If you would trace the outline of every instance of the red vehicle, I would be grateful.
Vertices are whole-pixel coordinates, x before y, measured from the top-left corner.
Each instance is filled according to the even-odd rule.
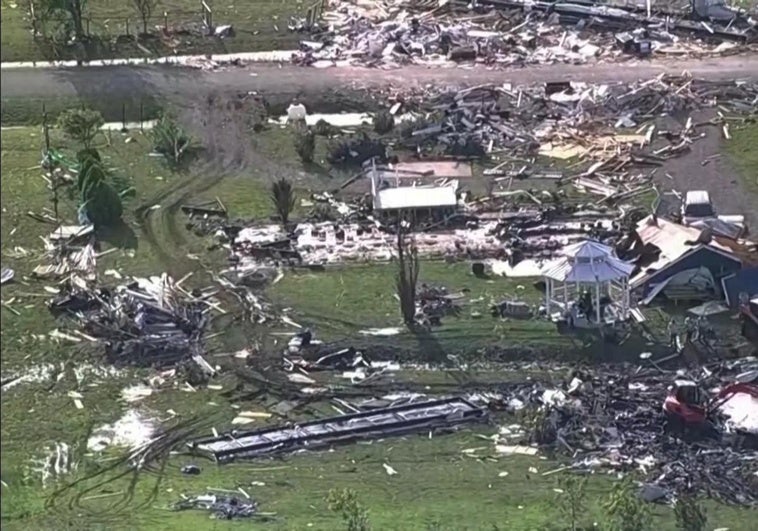
[[[669,392],[663,404],[663,410],[666,416],[667,428],[680,432],[707,434],[714,434],[715,427],[711,421],[712,415],[716,412],[728,401],[737,394],[746,394],[758,400],[758,386],[755,382],[757,376],[754,371],[751,373],[747,373],[736,382],[726,386],[714,397],[709,399],[707,395],[695,382],[687,380],[676,380],[673,385],[669,388]]]

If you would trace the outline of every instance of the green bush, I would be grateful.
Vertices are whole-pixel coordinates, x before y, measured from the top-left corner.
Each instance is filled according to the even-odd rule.
[[[394,117],[388,111],[384,110],[375,114],[373,118],[373,123],[374,131],[379,134],[383,135],[389,133],[393,129],[395,124]]]

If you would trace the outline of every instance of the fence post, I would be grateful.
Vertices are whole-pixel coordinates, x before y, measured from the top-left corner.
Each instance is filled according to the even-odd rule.
[[[126,132],[127,130],[126,115],[126,102],[122,103],[122,132]]]
[[[129,22],[129,18],[127,17],[125,18],[126,34],[128,36],[130,36]]]
[[[91,36],[90,27],[90,18],[88,17],[85,19],[86,23],[86,33],[89,38]]]
[[[43,102],[42,107],[42,112],[43,128],[44,136],[45,140],[46,154],[49,152],[50,148],[49,129],[48,120],[48,116],[46,110],[45,104]]]
[[[168,32],[168,15],[167,11],[164,11],[164,31]]]
[[[30,16],[33,32],[33,37],[37,37],[39,33],[37,25],[37,21],[34,6],[34,1],[30,0],[29,6]]]
[[[144,102],[140,99],[139,111],[140,131],[144,133]]]

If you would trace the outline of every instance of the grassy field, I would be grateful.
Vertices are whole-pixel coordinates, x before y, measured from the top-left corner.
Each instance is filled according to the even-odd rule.
[[[137,46],[134,34],[142,32],[142,21],[132,3],[113,0],[89,0],[85,11],[91,39],[84,49],[69,47],[53,47],[40,38],[33,39],[29,0],[2,0],[2,62],[55,60],[80,58],[89,60],[116,57],[130,57],[155,56],[200,53],[226,53],[289,49],[295,48],[299,37],[286,28],[291,16],[302,15],[317,2],[310,0],[296,0],[285,3],[272,0],[258,0],[226,2],[207,1],[213,12],[213,23],[218,26],[228,24],[233,26],[236,35],[225,39],[203,36],[200,3],[190,0],[159,0],[148,25],[149,37],[141,37]],[[164,25],[164,20],[168,21],[169,30],[191,30],[160,39],[159,34]],[[36,0],[35,6],[39,12],[40,1]]]
[[[542,293],[532,286],[535,279],[476,278],[472,275],[469,263],[447,264],[436,262],[422,262],[419,283],[444,286],[451,292],[463,294],[459,315],[442,318],[442,327],[433,329],[429,337],[419,337],[408,333],[381,339],[383,343],[403,345],[410,349],[426,346],[440,354],[467,351],[494,345],[523,346],[553,348],[571,345],[571,340],[557,334],[555,326],[544,321],[495,319],[489,314],[492,305],[506,299],[517,299],[537,305]],[[331,339],[354,337],[358,331],[373,328],[396,327],[403,325],[394,288],[396,266],[392,264],[341,267],[327,272],[288,273],[283,280],[270,289],[270,297],[293,309],[293,318],[311,324],[318,335]]]
[[[746,189],[748,190],[758,198],[758,148],[758,122],[753,122],[738,129],[733,133],[734,137],[732,140],[726,143],[727,150],[738,171],[742,177]]]
[[[182,419],[191,423],[195,436],[227,428],[239,410],[265,411],[287,396],[270,383],[258,399],[239,399],[240,376],[229,370],[213,383],[221,388],[191,391],[171,384],[135,405],[119,400],[121,389],[151,374],[141,370],[112,371],[83,349],[56,343],[45,335],[58,325],[45,310],[42,283],[23,279],[38,262],[39,238],[53,228],[27,218],[26,211],[38,211],[50,204],[39,166],[43,139],[38,127],[2,131],[2,266],[16,269],[16,283],[3,286],[2,299],[15,311],[1,307],[2,377],[53,366],[48,375],[2,392],[2,525],[4,529],[219,529],[251,527],[249,522],[217,522],[200,512],[168,512],[182,494],[201,494],[208,488],[243,489],[260,502],[262,512],[275,514],[253,525],[259,530],[341,529],[340,519],[328,511],[324,497],[331,488],[353,487],[368,510],[373,529],[517,530],[549,530],[559,519],[554,490],[558,475],[542,476],[561,464],[553,459],[495,456],[492,442],[481,437],[493,434],[494,426],[475,426],[457,435],[397,439],[223,467],[179,453],[137,475],[131,474],[114,450],[101,456],[88,454],[84,443],[94,427],[118,419],[125,410],[135,409],[170,426]],[[187,201],[218,196],[235,215],[265,218],[271,214],[265,183],[270,177],[254,170],[203,183],[203,176],[172,172],[160,158],[149,156],[150,142],[146,134],[100,136],[96,142],[109,165],[136,187],[138,196],[127,203],[125,221],[136,237],[136,246],[121,249],[100,261],[99,270],[116,269],[123,274],[155,274],[168,269],[197,269],[199,277],[206,264],[223,263],[223,252],[206,252],[208,243],[183,232],[181,241],[168,242],[166,238],[183,227],[180,213],[173,222],[175,227],[154,226],[159,238],[147,242],[135,209],[141,205],[156,204],[158,213],[178,196]],[[390,264],[320,272],[290,272],[268,292],[279,306],[292,306],[292,317],[313,325],[319,337],[343,338],[362,328],[399,325]],[[490,303],[512,293],[536,303],[540,294],[527,280],[479,279],[472,276],[466,264],[423,263],[421,281],[467,292],[460,316],[446,318],[424,346],[450,353],[464,344],[519,344],[568,350],[572,340],[556,335],[554,327],[539,322],[494,320],[487,311]],[[77,468],[42,487],[33,460],[43,456],[59,441],[71,445]],[[708,503],[709,528],[726,527],[733,531],[753,531],[751,512]],[[604,522],[601,504],[614,478],[601,473],[590,477],[586,524]],[[276,130],[256,144],[275,161],[287,154],[286,134]],[[397,378],[419,386],[453,383],[445,373],[415,370]],[[329,404],[317,402],[297,407],[288,419],[334,414]],[[655,527],[662,530],[675,529],[671,509],[655,506]],[[497,372],[470,373],[470,384],[497,382]],[[203,468],[199,476],[182,475],[180,467],[195,462]],[[282,163],[283,173],[295,177],[305,170],[292,162]],[[70,152],[72,146],[54,132],[53,144]],[[74,205],[67,203],[61,209],[68,222],[74,219]],[[417,338],[405,335],[394,339],[413,348]],[[80,393],[84,409],[76,409],[71,393]],[[513,419],[495,417],[493,425],[508,423]],[[382,465],[386,463],[398,472],[390,477]],[[304,190],[309,181],[304,173],[298,189]],[[475,458],[462,451],[473,447]],[[203,256],[202,263],[186,255]]]
[[[103,116],[106,122],[121,122],[124,118],[127,123],[137,123],[141,120],[146,121],[157,118],[162,106],[156,98],[128,101],[118,101],[111,99],[96,99],[84,100],[69,98],[42,99],[32,98],[7,98],[3,97],[0,106],[0,122],[5,127],[11,127],[41,125],[46,112],[50,123],[54,123],[60,113],[66,109],[84,106],[99,111]]]

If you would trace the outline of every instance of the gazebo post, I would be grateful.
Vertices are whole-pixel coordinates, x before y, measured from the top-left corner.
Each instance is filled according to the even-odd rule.
[[[549,277],[547,277],[546,288],[546,299],[545,303],[546,309],[546,313],[549,320],[550,316],[551,295],[552,279]]]
[[[596,276],[595,287],[595,300],[596,320],[599,325],[600,323],[600,282]]]

